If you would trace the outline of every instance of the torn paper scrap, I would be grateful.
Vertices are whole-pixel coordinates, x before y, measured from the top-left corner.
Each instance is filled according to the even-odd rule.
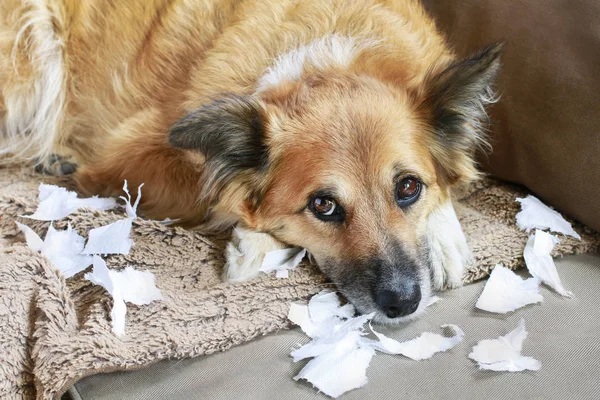
[[[578,239],[581,239],[580,235],[573,229],[570,223],[563,218],[561,214],[547,206],[534,196],[529,195],[525,198],[518,198],[515,200],[521,203],[521,211],[516,215],[517,225],[520,229],[528,232],[533,229],[537,229],[544,230],[548,229],[554,232],[572,236]]]
[[[366,374],[366,370],[375,354],[374,349],[367,347],[360,347],[359,342],[360,335],[354,334],[349,334],[337,343],[332,344],[331,349],[312,359],[294,378],[294,380],[304,379],[308,381],[319,390],[329,396],[335,398],[350,390],[362,387],[368,382]]]
[[[291,352],[292,357],[294,362],[307,358],[318,356],[333,349],[337,343],[345,338],[349,335],[351,336],[356,335],[361,336],[365,335],[363,327],[375,314],[363,315],[346,320],[336,324],[330,323],[320,325],[319,329],[312,341]],[[373,347],[369,341],[359,341],[363,347]]]
[[[321,292],[313,296],[307,305],[291,304],[288,315],[288,319],[300,327],[309,337],[314,338],[325,336],[333,331],[334,327],[343,325],[343,319],[351,319],[355,313],[355,309],[353,305],[349,303],[342,306],[336,293],[329,290],[322,290]],[[366,319],[361,325],[365,323]]]
[[[344,322],[343,324],[335,325],[334,329],[322,330],[323,334],[314,338],[309,342],[290,353],[295,363],[306,358],[316,357],[333,349],[340,341],[345,340],[350,336],[355,336],[359,337],[365,335],[363,325],[368,321],[369,317],[362,315]],[[358,343],[367,347],[373,347],[368,343],[356,339]]]
[[[19,230],[25,234],[26,242],[29,248],[37,252],[41,252],[44,246],[44,241],[38,236],[36,232],[26,225],[22,224],[18,222],[14,222],[18,225]]]
[[[108,210],[114,208],[117,204],[115,199],[111,198],[100,198],[96,196],[88,198],[77,198],[77,193],[65,189],[54,185],[40,184],[39,189],[39,203],[35,212],[31,215],[22,217],[38,220],[51,221],[61,219],[81,208],[87,208],[93,210]]]
[[[375,349],[389,354],[400,354],[413,360],[418,361],[430,358],[436,353],[446,351],[452,348],[462,341],[464,337],[464,333],[458,326],[451,324],[445,324],[440,327],[449,330],[453,332],[453,336],[447,337],[435,333],[425,332],[418,337],[414,339],[403,342],[398,341],[390,338],[381,333],[377,332],[371,328],[373,332],[379,340],[379,342],[373,341],[373,345]]]
[[[111,313],[112,331],[119,336],[125,333],[126,302],[132,303],[136,305],[145,305],[157,300],[163,300],[161,292],[155,285],[155,277],[150,271],[138,271],[129,266],[122,271],[112,271],[108,269],[104,260],[98,256],[93,256],[93,272],[85,274],[85,278],[95,284],[103,287],[113,298],[113,307]]]
[[[131,196],[128,189],[128,183],[126,179],[124,182],[123,190],[126,194],[127,197],[121,196],[118,198],[125,201],[126,215],[127,213],[128,218],[133,219],[137,218],[137,208],[140,202],[141,198],[141,189],[144,185],[144,182],[138,186],[137,195],[136,200],[132,206],[131,200]]]
[[[311,321],[307,306],[294,303],[290,304],[290,309],[288,313],[288,319],[295,324],[299,326],[304,333],[310,337],[313,338],[317,336],[319,332],[319,326]]]
[[[366,370],[375,352],[373,348],[361,340],[364,333],[364,324],[373,318],[374,314],[352,317],[355,311],[353,306],[349,304],[342,306],[336,293],[325,290],[312,297],[308,305],[292,304],[288,316],[293,322],[299,325],[305,333],[314,340],[291,352],[294,362],[307,358],[312,358],[294,378],[295,380],[304,379],[310,382],[319,390],[329,396],[336,398],[347,391],[364,386],[367,382]]]
[[[123,270],[118,272],[114,271],[110,271],[110,275],[113,285],[121,294],[125,302],[131,303],[137,305],[145,305],[149,304],[153,301],[163,299],[161,292],[155,285],[155,278],[154,274],[148,271],[140,271],[136,270],[129,265]]]
[[[309,358],[312,358],[294,379],[305,379],[328,396],[337,397],[347,391],[364,386],[367,382],[366,370],[376,350],[394,354],[402,354],[416,360],[428,358],[437,352],[448,350],[462,340],[464,333],[456,325],[442,325],[454,331],[454,336],[448,337],[426,332],[412,341],[401,343],[374,331],[379,340],[373,340],[365,337],[364,325],[374,317],[375,313],[354,317],[355,309],[351,304],[342,305],[336,293],[328,290],[324,290],[312,297],[307,305],[292,304],[288,316],[291,321],[299,325],[312,340],[308,343],[292,351],[291,355],[294,362]],[[426,304],[430,305],[434,303],[440,298],[434,298]]]
[[[104,226],[90,230],[88,234],[88,242],[83,252],[86,254],[129,254],[130,250],[133,245],[133,241],[130,236],[132,225],[132,219],[126,218]]]
[[[289,270],[287,269],[283,269],[285,270],[276,270],[275,278],[279,279],[289,278]]]
[[[488,339],[480,341],[473,348],[468,357],[478,363],[480,369],[499,371],[517,372],[527,370],[538,371],[541,367],[541,363],[533,358],[521,355],[522,347],[524,341],[527,336],[524,319],[521,319],[518,327],[506,335],[495,339]]]
[[[85,254],[125,254],[129,254],[130,250],[134,243],[130,236],[133,221],[137,216],[137,208],[141,198],[141,189],[143,184],[138,187],[138,194],[135,203],[131,205],[131,198],[127,186],[126,180],[123,188],[128,198],[121,196],[120,199],[124,199],[127,217],[111,224],[90,230],[88,234],[88,241],[83,252]]]
[[[334,291],[324,290],[310,298],[308,305],[308,310],[310,317],[310,319],[316,323],[320,323],[334,316],[348,319],[353,317],[355,314],[355,309],[352,304],[348,303],[343,306],[341,306],[338,295]]]
[[[32,229],[23,224],[16,222],[20,230],[25,233],[27,245],[33,250],[39,252],[50,260],[56,269],[58,269],[67,279],[82,271],[92,264],[92,257],[81,253],[84,247],[84,238],[79,235],[73,230],[69,223],[66,230],[58,231],[51,225],[50,225],[43,241]]]
[[[276,278],[286,278],[289,276],[288,271],[297,267],[300,263],[307,253],[306,249],[299,248],[295,247],[296,248],[288,248],[271,251],[266,253],[259,271],[269,274],[268,273],[276,270]]]
[[[539,230],[535,230],[534,234],[529,237],[523,253],[526,265],[531,275],[539,279],[546,284],[551,287],[562,296],[569,297],[573,296],[572,292],[566,290],[562,284],[557,271],[554,261],[550,255],[553,248],[558,242],[556,237],[546,232]]]
[[[540,293],[540,280],[534,277],[527,279],[523,279],[509,269],[498,264],[494,268],[476,304],[476,308],[495,313],[507,313],[529,304],[540,303],[543,301],[543,297]]]

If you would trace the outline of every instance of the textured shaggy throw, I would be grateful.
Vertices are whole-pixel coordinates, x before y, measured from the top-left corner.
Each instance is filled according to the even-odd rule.
[[[38,186],[41,181],[55,183],[49,178],[34,174],[28,168],[0,168],[0,327],[0,398],[57,398],[81,377],[102,372],[140,368],[165,358],[192,357],[224,350],[253,338],[290,327],[286,317],[290,303],[307,298],[327,286],[324,278],[315,267],[304,265],[291,272],[289,280],[263,276],[250,282],[234,285],[222,284],[219,278],[223,263],[224,238],[206,237],[194,232],[137,218],[132,233],[135,244],[128,256],[111,256],[107,258],[108,268],[121,269],[128,265],[153,272],[165,299],[139,308],[128,303],[126,335],[120,339],[111,332],[110,319],[111,299],[104,289],[85,280],[82,273],[67,279],[57,273],[46,259],[27,248],[14,222],[20,220],[44,235],[49,223],[20,219],[20,215],[32,213],[37,205]],[[513,199],[526,193],[521,189],[487,179],[463,194],[458,212],[477,262],[464,275],[465,284],[484,277],[497,262],[514,269],[523,266],[522,254],[528,234],[517,230],[514,219],[520,205]],[[106,212],[93,212],[81,210],[54,224],[56,228],[65,228],[68,221],[85,238],[89,229],[110,223],[124,216],[122,208]],[[555,255],[597,251],[600,236],[576,223],[575,228],[582,236],[581,242],[565,236],[555,250]]]

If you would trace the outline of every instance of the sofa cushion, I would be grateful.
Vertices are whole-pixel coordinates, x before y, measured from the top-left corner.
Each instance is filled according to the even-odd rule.
[[[398,340],[412,339],[425,331],[441,333],[439,326],[446,323],[456,324],[464,330],[466,338],[454,348],[419,362],[400,356],[376,354],[367,371],[368,383],[364,388],[351,391],[341,396],[341,400],[368,399],[561,399],[596,399],[600,384],[597,377],[600,346],[596,335],[600,310],[596,283],[600,278],[600,255],[584,255],[563,257],[555,262],[565,288],[574,292],[575,299],[562,298],[544,287],[541,291],[545,301],[504,315],[488,313],[474,308],[485,282],[480,282],[440,294],[444,299],[432,307],[425,316],[409,324],[396,327],[376,327],[379,331]],[[297,328],[257,339],[223,352],[192,359],[162,361],[143,370],[96,375],[80,380],[70,391],[74,399],[89,400],[185,399],[322,400],[330,399],[303,381],[297,382],[292,379],[306,364],[306,360],[294,364],[289,354],[291,349],[308,342],[308,337]],[[521,318],[525,318],[528,334],[523,347],[523,355],[534,357],[543,364],[538,372],[509,373],[480,370],[467,356],[478,341],[503,335],[516,328]]]

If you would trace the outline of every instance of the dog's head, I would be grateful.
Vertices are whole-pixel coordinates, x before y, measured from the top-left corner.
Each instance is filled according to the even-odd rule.
[[[243,224],[255,230],[269,233],[283,242],[305,248],[313,255],[321,269],[361,312],[376,312],[379,322],[398,321],[422,309],[431,287],[429,247],[426,238],[432,226],[428,221],[429,215],[449,200],[449,190],[454,185],[477,177],[474,158],[475,150],[485,144],[480,125],[485,117],[484,105],[491,97],[490,86],[499,66],[500,46],[492,46],[472,58],[451,64],[429,75],[417,90],[408,90],[372,77],[342,71],[314,72],[296,81],[283,83],[257,96],[226,96],[186,116],[173,127],[169,140],[174,146],[200,152],[204,164],[203,201],[212,207],[211,216],[233,208]]]

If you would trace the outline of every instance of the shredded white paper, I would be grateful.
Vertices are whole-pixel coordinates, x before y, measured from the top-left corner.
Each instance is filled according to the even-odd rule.
[[[539,303],[543,301],[543,297],[540,293],[540,280],[534,277],[527,279],[523,279],[509,269],[497,264],[494,268],[476,304],[476,308],[495,313],[507,313],[529,304]]]
[[[431,358],[435,353],[447,351],[452,348],[462,341],[464,337],[464,332],[458,326],[451,324],[444,324],[440,328],[451,330],[454,335],[450,337],[445,337],[436,333],[426,332],[422,333],[419,337],[405,342],[399,342],[384,335],[384,334],[377,332],[371,328],[374,334],[378,337],[379,341],[373,343],[374,349],[390,354],[399,354],[417,361]]]
[[[141,189],[143,184],[138,187],[138,193],[135,203],[131,205],[131,197],[127,185],[127,181],[125,181],[123,189],[128,197],[120,196],[125,202],[127,218],[115,222],[111,224],[90,230],[88,234],[89,238],[87,243],[82,253],[87,254],[128,254],[133,245],[133,241],[130,236],[133,220],[138,217],[136,213],[141,197]]]
[[[16,222],[17,226],[25,235],[27,245],[33,250],[38,252],[47,257],[58,270],[67,278],[69,278],[82,271],[92,264],[92,256],[81,254],[84,247],[84,238],[79,235],[72,229],[70,223],[65,231],[57,231],[51,224],[43,241],[32,229],[23,224]]]
[[[130,266],[119,272],[108,270],[105,261],[96,254],[128,254],[133,243],[130,237],[133,219],[137,218],[136,211],[141,198],[141,188],[143,184],[138,187],[138,194],[135,203],[131,205],[131,197],[125,180],[123,189],[128,197],[119,197],[125,201],[127,218],[102,227],[90,230],[87,245],[84,238],[78,235],[69,224],[66,230],[57,232],[51,224],[43,241],[31,228],[17,222],[18,227],[25,234],[27,246],[47,257],[68,279],[93,264],[93,271],[84,275],[86,279],[105,288],[113,298],[114,302],[111,312],[112,330],[116,335],[123,335],[125,331],[126,302],[138,305],[144,305],[163,298],[161,292],[155,285],[155,276],[149,271],[136,271]],[[116,206],[116,200],[95,197],[87,199],[77,199],[76,194],[59,187],[41,184],[40,189],[40,203],[35,213],[27,218],[43,220],[53,220],[62,218],[79,208],[84,207],[99,210],[106,210]]]
[[[316,356],[294,377],[295,380],[304,379],[310,382],[317,388],[328,396],[336,398],[347,391],[362,387],[368,382],[366,375],[366,370],[369,365],[372,358],[375,354],[375,350],[369,347],[363,347],[359,344],[361,336],[357,331],[348,334],[337,342],[332,343],[328,348],[328,350]]]
[[[267,274],[276,271],[276,278],[289,278],[289,270],[296,268],[300,263],[307,253],[306,249],[295,247],[293,248],[288,248],[271,251],[266,253],[259,271],[263,272]]]
[[[544,230],[548,229],[554,232],[572,236],[578,239],[581,239],[580,235],[573,229],[570,223],[563,218],[561,214],[547,206],[534,196],[529,195],[525,198],[518,198],[515,200],[521,203],[521,211],[516,215],[517,225],[520,229],[528,232],[533,229],[537,229]]]
[[[38,197],[40,202],[34,214],[22,217],[38,220],[51,221],[61,219],[81,208],[86,208],[94,210],[108,210],[114,208],[117,204],[115,199],[111,198],[100,198],[96,196],[89,198],[78,198],[76,193],[54,185],[40,184]]]
[[[555,245],[558,243],[558,239],[554,236],[546,232],[537,229],[529,238],[525,247],[523,255],[528,269],[532,276],[538,278],[544,283],[551,287],[558,293],[566,297],[573,297],[572,292],[566,290],[562,284],[553,259],[550,254]]]
[[[519,372],[525,370],[538,371],[541,367],[541,363],[533,358],[521,355],[522,347],[524,341],[527,336],[524,319],[521,319],[518,327],[506,335],[495,339],[488,339],[480,341],[473,348],[468,357],[478,363],[480,369],[499,371]]]
[[[310,382],[318,389],[329,396],[336,398],[347,391],[364,386],[368,382],[366,371],[376,350],[392,354],[401,354],[416,360],[430,358],[433,354],[450,349],[463,339],[464,333],[456,325],[445,325],[441,327],[453,329],[454,337],[444,337],[440,335],[426,332],[417,338],[406,342],[399,342],[371,329],[379,340],[367,339],[364,325],[373,318],[375,313],[353,317],[355,313],[354,305],[348,304],[342,306],[335,292],[325,290],[311,298],[308,305],[291,304],[288,318],[297,325],[313,340],[307,344],[291,352],[294,363],[307,358],[312,358],[294,379],[305,379]],[[436,297],[427,303],[432,304],[440,299]]]
[[[113,307],[111,311],[112,329],[115,334],[119,336],[123,335],[125,331],[126,302],[138,305],[146,305],[156,300],[162,300],[163,297],[160,291],[155,285],[155,277],[150,271],[138,271],[129,266],[122,271],[117,272],[108,269],[104,260],[98,256],[93,256],[93,272],[85,274],[85,279],[103,287],[113,298]]]
[[[307,307],[311,321],[318,324],[325,322],[333,316],[349,319],[355,315],[355,309],[353,305],[349,303],[341,307],[337,294],[332,291],[324,290],[313,296],[310,300]]]

